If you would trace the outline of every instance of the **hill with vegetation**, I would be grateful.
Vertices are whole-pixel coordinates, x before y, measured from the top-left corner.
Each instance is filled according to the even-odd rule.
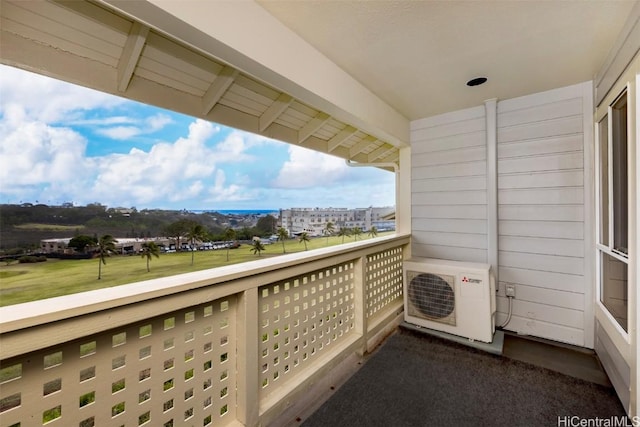
[[[120,237],[140,238],[165,236],[168,228],[173,224],[180,221],[192,221],[201,224],[211,240],[221,240],[226,227],[237,229],[238,238],[245,237],[249,239],[255,234],[261,235],[271,233],[275,224],[275,218],[265,219],[250,215],[242,216],[224,215],[216,212],[198,213],[166,210],[126,208],[109,208],[98,203],[85,206],[50,206],[42,204],[0,205],[0,251],[5,254],[18,251],[37,251],[43,239],[67,238],[80,235],[95,236],[109,235]],[[261,226],[257,231],[256,226]]]

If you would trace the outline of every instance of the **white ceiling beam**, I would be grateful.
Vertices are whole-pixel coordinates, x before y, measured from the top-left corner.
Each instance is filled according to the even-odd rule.
[[[130,82],[145,43],[149,32],[149,28],[136,21],[132,26],[120,57],[117,68],[117,74],[118,90],[121,92],[125,92]]]
[[[225,66],[216,77],[207,90],[202,99],[203,107],[203,114],[205,115],[209,113],[235,80],[239,73],[237,69],[229,66]]]
[[[316,116],[304,125],[298,132],[298,143],[300,144],[304,142],[308,138],[312,135],[327,122],[328,122],[331,116],[323,112],[319,112]]]
[[[357,132],[357,129],[349,125],[348,124],[345,128],[329,140],[327,146],[327,151],[330,152],[334,151],[340,145],[347,140]]]
[[[289,106],[292,102],[293,98],[287,94],[282,93],[267,109],[260,117],[259,122],[259,128],[261,132],[263,131],[277,119]]]
[[[369,146],[378,140],[374,137],[370,135],[368,135],[361,141],[349,149],[349,155],[351,159],[363,151]]]
[[[383,145],[368,154],[368,162],[372,162],[383,156],[387,155],[390,152],[396,149],[396,148],[388,144],[383,144]]]

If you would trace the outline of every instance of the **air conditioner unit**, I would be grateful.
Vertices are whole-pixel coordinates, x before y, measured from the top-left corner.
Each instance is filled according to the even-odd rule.
[[[495,280],[492,274],[490,265],[423,258],[413,258],[403,262],[404,276],[404,299],[405,321],[411,324],[483,342],[492,342],[495,329]]]

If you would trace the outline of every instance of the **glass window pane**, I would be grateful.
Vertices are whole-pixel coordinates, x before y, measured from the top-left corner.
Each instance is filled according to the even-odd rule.
[[[599,201],[600,219],[599,242],[605,246],[609,246],[609,176],[608,166],[609,162],[608,155],[608,116],[607,115],[598,123],[599,147],[600,160],[599,165],[600,172],[599,181]]]
[[[628,271],[627,264],[601,251],[601,301],[610,313],[625,331],[628,331]]]
[[[613,172],[612,176],[613,182],[613,192],[612,196],[614,229],[613,240],[613,249],[628,255],[628,196],[627,192],[628,186],[627,159],[627,97],[625,92],[612,107],[612,162]]]

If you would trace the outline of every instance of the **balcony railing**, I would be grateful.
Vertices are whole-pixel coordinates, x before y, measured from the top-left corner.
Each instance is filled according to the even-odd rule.
[[[402,262],[410,236],[392,236],[214,269],[1,308],[0,313],[0,425],[5,426],[94,426],[268,425],[289,409],[305,404],[310,389],[348,358],[365,353],[397,324],[402,307]]]

